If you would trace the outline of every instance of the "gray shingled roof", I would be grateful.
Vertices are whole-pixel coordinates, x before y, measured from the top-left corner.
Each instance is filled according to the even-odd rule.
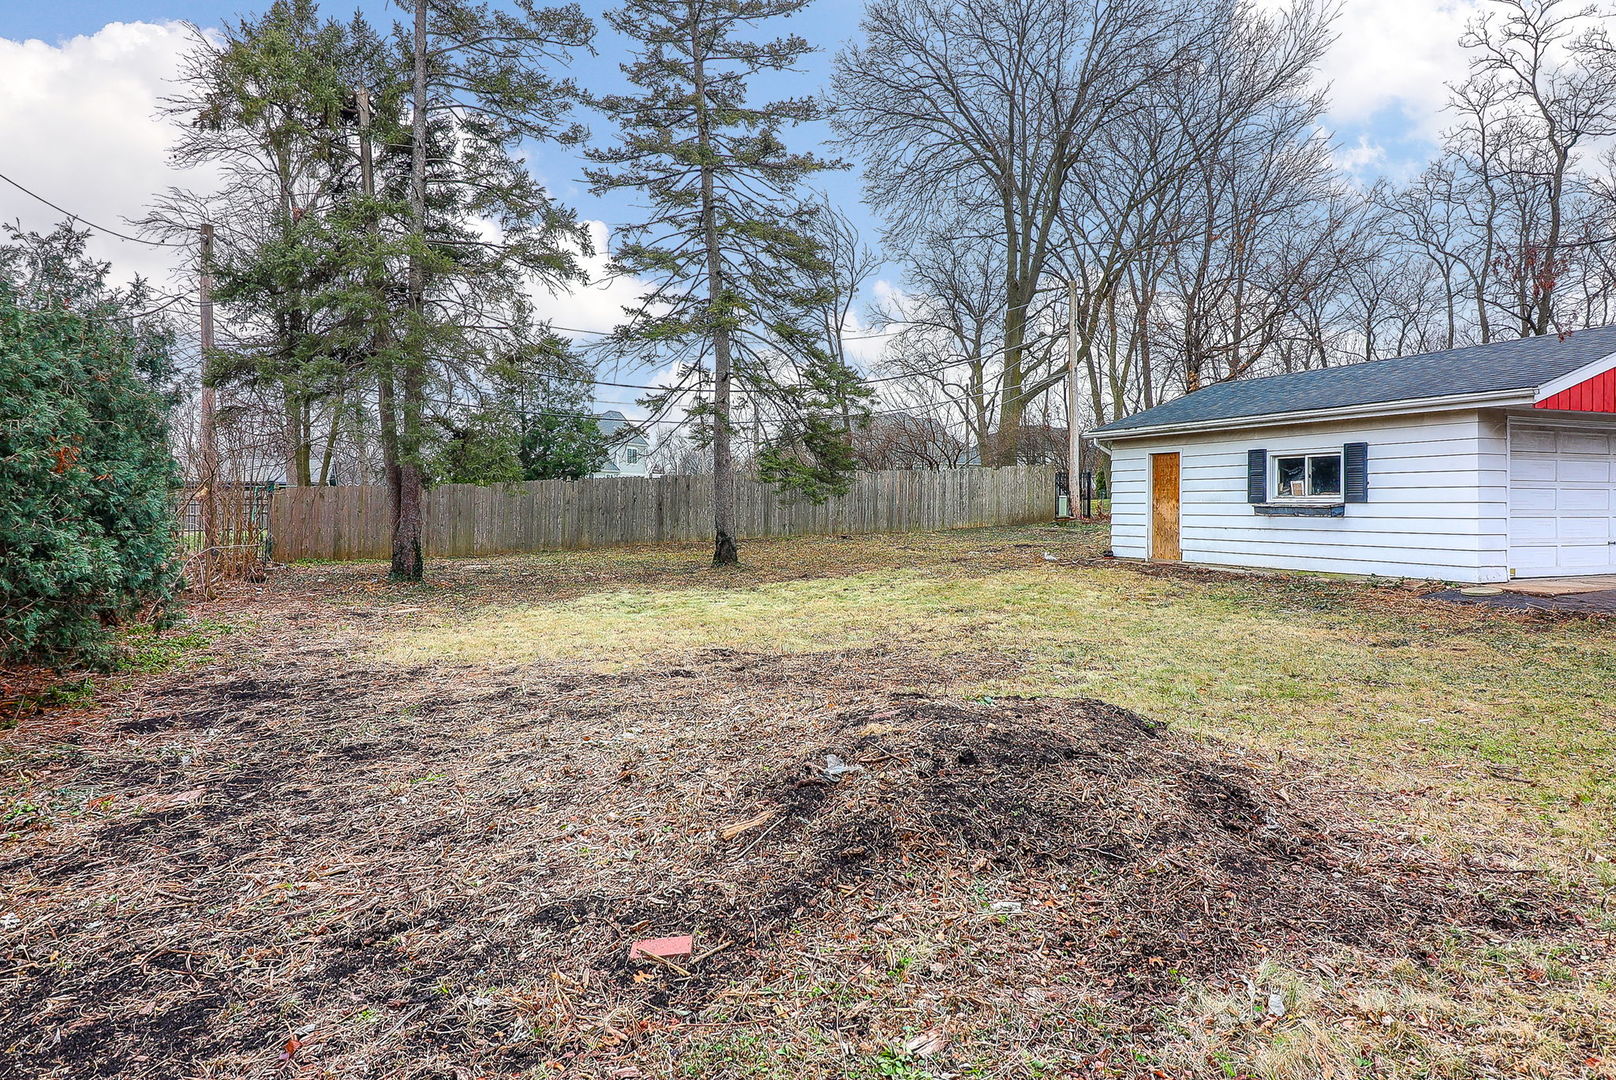
[[[601,434],[610,438],[629,425],[628,419],[619,410],[613,409],[596,415],[597,427]],[[643,433],[636,430],[625,440],[628,445],[649,445]]]
[[[1560,335],[1548,335],[1418,355],[1216,384],[1093,430],[1092,435],[1118,434],[1137,429],[1479,393],[1534,390],[1546,383],[1604,357],[1616,354],[1616,325],[1612,325]]]

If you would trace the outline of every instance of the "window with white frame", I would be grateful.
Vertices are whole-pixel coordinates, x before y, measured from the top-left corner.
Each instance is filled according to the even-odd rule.
[[[1279,499],[1305,499],[1338,498],[1342,495],[1342,455],[1339,451],[1311,454],[1274,455],[1272,498]]]

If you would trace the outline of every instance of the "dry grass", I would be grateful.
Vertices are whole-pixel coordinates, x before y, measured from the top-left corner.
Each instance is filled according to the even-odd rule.
[[[409,628],[379,649],[379,655],[389,662],[530,662],[538,660],[581,660],[600,670],[616,670],[707,648],[739,648],[781,654],[864,648],[883,638],[910,640],[937,629],[936,602],[946,586],[916,571],[897,570],[791,582],[770,582],[744,589],[631,589],[602,592],[563,602],[524,605],[485,611],[471,618]]]
[[[1532,619],[1423,601],[1400,591],[1327,581],[1232,577],[1189,581],[1090,563],[1082,538],[1046,532],[1032,545],[985,554],[954,539],[922,565],[785,580],[743,580],[719,587],[610,588],[554,602],[487,605],[405,627],[380,639],[378,654],[392,663],[573,660],[600,671],[679,662],[693,650],[721,647],[772,653],[835,652],[887,642],[945,655],[964,646],[1014,656],[1017,670],[967,687],[972,694],[1089,695],[1271,755],[1300,754],[1354,770],[1371,783],[1409,790],[1439,784],[1430,812],[1490,819],[1500,807],[1537,840],[1560,838],[1564,852],[1579,861],[1608,842],[1616,805],[1616,699],[1616,651],[1608,623]]]
[[[1612,920],[1616,650],[1610,625],[1452,607],[1390,585],[1142,571],[1099,560],[1096,531],[1025,529],[747,544],[740,571],[712,571],[696,547],[437,562],[427,587],[392,589],[371,565],[306,565],[235,590],[200,613],[224,628],[196,672],[127,675],[96,687],[100,704],[36,716],[6,738],[4,857],[22,927],[0,924],[17,986],[95,984],[99,937],[127,927],[114,1003],[51,997],[16,1028],[135,1036],[168,1016],[202,1054],[181,1072],[197,1076],[341,1075],[480,1076],[927,1078],[1088,1076],[1342,1078],[1612,1077],[1616,1050],[1616,920]],[[1145,1018],[1071,964],[1064,907],[1042,905],[1113,870],[1105,856],[1044,870],[973,855],[959,866],[909,853],[947,807],[905,826],[899,797],[869,804],[895,822],[891,892],[830,876],[823,905],[778,936],[724,954],[723,978],[692,999],[679,983],[593,984],[565,950],[617,947],[624,930],[597,913],[566,936],[553,908],[570,894],[617,898],[654,923],[668,898],[710,896],[697,911],[739,911],[800,839],[791,828],[717,848],[707,831],[759,808],[746,776],[776,776],[837,731],[833,718],[887,709],[911,692],[969,702],[984,717],[1020,708],[1009,695],[1098,697],[1217,741],[1206,748],[1268,805],[1326,814],[1329,827],[1447,867],[1466,896],[1518,893],[1570,907],[1576,918],[1423,935],[1420,944],[1250,946],[1246,962],[1203,970]],[[300,976],[271,993],[250,982],[328,959],[333,946],[397,956],[396,988]],[[907,798],[907,749],[879,718],[858,728],[872,774]],[[201,922],[190,955],[134,948],[177,911]],[[206,976],[242,1002],[199,1029],[196,980]],[[136,811],[132,796],[205,789],[205,796],[167,811]],[[85,917],[59,883],[89,876],[103,897]],[[933,1058],[904,1051],[905,1042],[941,1029],[949,1046]],[[112,1042],[133,1075],[179,1075]],[[996,917],[988,904],[1005,895],[1029,901],[1025,917]],[[275,1052],[293,1030],[312,1043],[284,1065]],[[399,1043],[433,1016],[427,1044]],[[1117,888],[1150,888],[1160,866]],[[88,1064],[47,1075],[109,1075]],[[223,1019],[262,1035],[244,1044]]]

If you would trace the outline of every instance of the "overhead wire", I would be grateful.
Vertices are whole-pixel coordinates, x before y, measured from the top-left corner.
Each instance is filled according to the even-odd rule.
[[[594,336],[608,336],[615,331],[594,330],[564,326],[553,323],[547,323],[548,328],[574,333],[584,334]],[[867,340],[888,337],[901,332],[895,330],[877,333],[858,335],[846,335],[841,340]]]
[[[860,385],[872,385],[940,373],[972,361],[963,357],[932,368],[920,369],[893,375],[853,380]],[[666,392],[675,388],[648,384],[634,384],[602,380],[592,380],[593,385]],[[1000,347],[973,359],[985,361],[1010,351],[1008,347]],[[743,387],[732,387],[731,394],[746,394],[760,392]],[[1043,336],[1054,338],[1064,337],[1063,332]],[[1034,342],[1023,342],[1024,349]]]
[[[131,236],[100,225],[49,200],[0,172],[0,179],[40,202],[97,231],[127,241],[157,247],[185,248],[190,245]],[[958,360],[933,368],[887,376],[855,380],[861,385],[870,385],[938,373],[967,362]],[[634,389],[665,391],[670,388],[643,384],[632,384],[596,380],[595,385]],[[611,331],[593,330],[550,323],[552,329],[595,336],[607,336]],[[861,335],[846,335],[842,340],[866,340],[881,339],[897,335],[901,329]],[[167,304],[133,316],[139,317],[155,313],[183,299],[176,297]],[[979,359],[988,359],[1007,349],[999,349]],[[731,392],[743,394],[751,392],[745,388],[734,388]]]
[[[0,179],[37,201],[99,232],[125,241],[154,247],[185,248],[190,245],[134,236],[100,225],[48,199],[1,172]],[[970,361],[961,358],[936,367],[892,375],[854,380],[858,385],[872,385],[940,373]],[[592,380],[592,385],[682,394],[702,391],[703,387],[671,387],[600,380]],[[150,316],[191,298],[182,294],[169,298],[161,305],[126,317],[137,318]],[[900,334],[901,329],[869,334],[844,336],[842,340],[863,340],[882,339]],[[552,329],[594,336],[606,336],[611,332],[551,324]],[[677,421],[660,419],[629,420],[630,425],[637,426],[653,423],[672,423],[682,428],[690,418]],[[870,416],[898,415],[929,406],[922,406],[871,411]],[[734,387],[731,392],[740,395],[761,393],[744,387]],[[979,358],[984,360],[1009,350],[1000,348]],[[581,417],[594,417],[592,413],[559,413]],[[628,405],[639,403],[619,402],[601,402],[605,404]]]
[[[123,317],[128,318],[140,318],[156,314],[180,303],[190,301],[194,298],[181,294],[172,297],[159,306]]]
[[[24,186],[5,174],[0,173],[0,179],[40,202],[68,216],[70,220],[83,223],[96,231],[127,241],[157,247],[185,248],[191,245],[131,236],[97,224],[82,216],[64,208]]]

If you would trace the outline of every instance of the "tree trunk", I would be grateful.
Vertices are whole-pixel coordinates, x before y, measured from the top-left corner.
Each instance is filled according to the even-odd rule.
[[[713,330],[714,385],[713,426],[714,566],[734,565],[739,562],[734,519],[734,471],[731,442],[731,397],[732,359],[730,333],[723,321],[730,316],[720,308],[725,291],[716,218],[714,184],[711,166],[702,165],[700,192],[708,293],[708,316],[716,321]],[[704,35],[695,15],[691,26],[692,66],[700,152],[704,162],[711,160],[709,104],[705,94]]]
[[[307,395],[300,395],[298,399],[298,409],[297,416],[299,424],[297,450],[298,481],[301,486],[310,486],[313,480],[312,459],[312,424],[313,402]]]
[[[423,478],[421,465],[424,376],[425,269],[421,250],[426,237],[427,37],[427,0],[415,0],[413,51],[414,55],[411,178],[409,198],[413,241],[408,274],[408,303],[410,320],[402,356],[399,409],[402,422],[399,434],[397,513],[389,577],[396,581],[419,582],[424,574],[422,543]]]
[[[319,477],[319,485],[324,486],[330,482],[334,458],[334,449],[340,430],[340,422],[343,406],[343,398],[340,391],[332,404],[330,417],[321,458]]]
[[[1557,264],[1563,221],[1564,182],[1570,152],[1555,143],[1555,169],[1550,182],[1549,199],[1550,217],[1547,241],[1544,245],[1541,267],[1533,282],[1535,292],[1533,314],[1528,336],[1549,334],[1553,321],[1553,303],[1559,269]]]
[[[1006,292],[1010,302],[1004,317],[1004,353],[1001,386],[1001,404],[991,463],[1000,466],[1015,465],[1019,457],[1020,439],[1026,404],[1024,393],[1024,356],[1027,308],[1030,298],[1022,297],[1018,282],[1012,280]]]
[[[289,484],[297,486],[309,486],[311,480],[308,448],[305,436],[304,407],[296,391],[283,387],[283,422],[286,433],[285,473]]]
[[[397,411],[392,370],[388,368],[378,372],[379,433],[382,453],[384,484],[387,490],[391,533],[396,537],[401,497]]]

